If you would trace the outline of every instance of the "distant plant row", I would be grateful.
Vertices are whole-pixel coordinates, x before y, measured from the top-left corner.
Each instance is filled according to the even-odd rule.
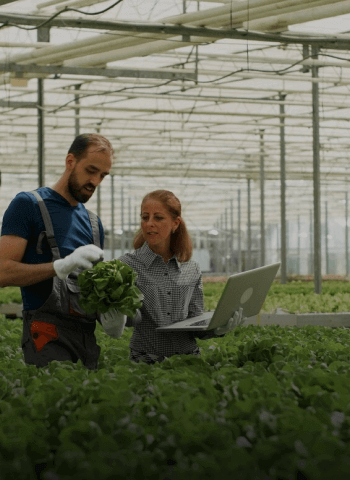
[[[306,282],[298,280],[283,285],[278,282],[273,283],[264,304],[261,312],[274,313],[277,308],[281,308],[287,312],[292,313],[325,312],[346,312],[350,311],[350,282],[338,281],[324,281],[322,284],[322,293],[319,295],[314,293],[314,286],[313,282]],[[216,306],[226,282],[218,283],[204,283],[203,287],[205,300],[205,306],[206,310],[213,310]],[[0,289],[0,304],[17,303],[22,303],[19,287],[7,287]]]
[[[262,308],[262,312],[269,313],[275,313],[277,308],[281,308],[285,311],[290,313],[335,312],[346,312],[350,311],[350,282],[336,281],[324,281],[322,284],[322,294],[314,294],[314,284],[310,282],[294,281],[286,284],[273,283]],[[205,283],[203,287],[205,298],[206,309],[210,310],[214,309],[220,297],[225,284],[223,283]]]

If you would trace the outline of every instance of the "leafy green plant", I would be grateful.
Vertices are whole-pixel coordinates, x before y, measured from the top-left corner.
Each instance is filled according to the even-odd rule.
[[[11,287],[6,287],[0,288],[0,305],[4,304],[15,303],[21,304],[22,302],[21,291],[19,287],[9,286]]]
[[[98,312],[105,313],[111,309],[115,309],[127,316],[134,317],[137,309],[142,307],[143,295],[135,284],[137,276],[136,272],[129,266],[117,259],[105,262],[98,262],[92,269],[85,270],[78,275],[78,284],[80,288],[81,295],[78,302],[85,312],[89,314]]]
[[[314,480],[345,479],[350,477],[349,410],[350,382],[350,330],[345,328],[260,326],[240,326],[224,337],[198,341],[202,356],[176,355],[156,365],[135,364],[128,359],[132,328],[126,327],[123,336],[117,340],[106,335],[98,322],[95,331],[101,353],[97,370],[89,371],[80,363],[54,361],[44,368],[24,364],[20,343],[23,321],[4,319],[0,323],[0,478],[22,480],[72,480],[102,480],[186,478],[201,480],[216,478],[248,480],[259,479],[279,480],[300,479]]]
[[[332,281],[324,281],[322,284],[322,293],[318,294],[314,293],[314,286],[313,282],[292,281],[286,284],[281,284],[275,281],[271,286],[261,310],[264,313],[275,313],[278,308],[282,308],[285,312],[294,313],[305,313],[320,312],[325,313],[330,312],[348,312],[350,309],[350,282]],[[203,285],[206,311],[215,309],[224,287],[225,283],[208,283]]]

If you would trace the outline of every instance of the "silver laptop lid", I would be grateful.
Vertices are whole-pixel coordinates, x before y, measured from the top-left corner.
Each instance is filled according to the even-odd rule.
[[[241,307],[243,308],[243,317],[250,317],[259,313],[272,283],[280,267],[280,263],[276,263],[235,274],[230,276],[226,284],[220,299],[207,329],[212,329],[227,323],[228,320],[232,317],[233,313]]]

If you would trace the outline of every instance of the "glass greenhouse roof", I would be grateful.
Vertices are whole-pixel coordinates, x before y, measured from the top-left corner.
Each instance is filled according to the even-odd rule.
[[[233,203],[235,210],[240,193],[242,208],[242,224],[247,223],[249,186],[252,224],[259,225],[261,218],[261,179],[264,179],[264,212],[266,224],[276,225],[280,222],[281,170],[281,148],[285,148],[287,217],[292,220],[301,216],[308,218],[313,206],[314,147],[313,86],[318,89],[322,206],[327,199],[329,216],[343,218],[344,200],[348,187],[349,160],[350,66],[350,3],[342,1],[260,0],[227,0],[219,2],[170,0],[98,1],[84,0],[18,1],[0,0],[0,168],[1,174],[0,217],[17,191],[38,188],[38,144],[43,141],[44,183],[50,187],[63,172],[66,153],[76,133],[99,132],[110,140],[114,148],[115,228],[120,230],[122,218],[120,212],[122,197],[125,210],[123,222],[136,218],[141,199],[149,191],[161,188],[173,191],[182,202],[184,219],[192,230],[208,231],[214,227]],[[111,227],[111,179],[107,178],[101,185],[101,219],[107,229]],[[38,112],[44,117],[44,137],[38,134]],[[88,204],[90,209],[97,210],[97,197]],[[39,99],[39,79],[43,87],[43,99]]]

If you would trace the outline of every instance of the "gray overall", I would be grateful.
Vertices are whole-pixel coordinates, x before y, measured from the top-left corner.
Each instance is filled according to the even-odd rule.
[[[101,348],[97,345],[94,333],[96,325],[96,320],[100,320],[98,314],[87,315],[78,304],[79,290],[77,283],[77,277],[82,269],[77,269],[69,275],[66,280],[60,280],[56,275],[53,279],[52,292],[43,305],[36,310],[23,310],[23,328],[22,347],[25,363],[43,367],[53,360],[63,361],[69,360],[75,363],[80,359],[87,369],[97,369],[97,364]],[[45,226],[45,231],[40,234],[37,246],[37,253],[41,253],[41,242],[46,235],[52,254],[52,261],[59,259],[60,255],[56,241],[50,215],[43,200],[36,191],[32,191],[38,202]],[[101,248],[100,242],[98,217],[88,210],[89,217],[92,228],[94,244]]]

